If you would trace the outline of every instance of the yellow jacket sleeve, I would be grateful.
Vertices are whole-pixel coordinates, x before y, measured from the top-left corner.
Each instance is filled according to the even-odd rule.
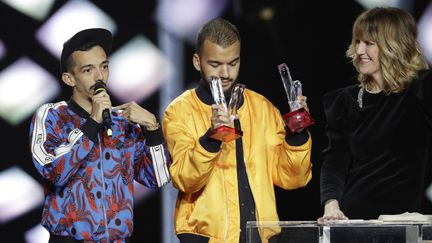
[[[183,192],[192,193],[199,191],[207,182],[212,173],[213,167],[219,156],[220,152],[208,152],[200,143],[199,138],[205,134],[210,127],[210,119],[211,107],[198,103],[194,104],[194,99],[184,99],[181,95],[171,103],[169,107],[165,110],[162,126],[169,150],[172,155],[173,163],[170,168],[173,183],[176,188]],[[204,109],[199,112],[204,114],[201,124],[196,123],[192,118],[195,109]],[[186,94],[192,95],[187,92]]]
[[[284,189],[294,189],[306,186],[312,177],[311,151],[312,145],[312,140],[310,135],[308,132],[308,140],[303,145],[295,146],[288,144],[285,138],[286,134],[285,123],[282,118],[279,111],[274,107],[274,111],[277,133],[280,138],[281,143],[278,147],[280,156],[273,165],[273,176],[274,184]]]

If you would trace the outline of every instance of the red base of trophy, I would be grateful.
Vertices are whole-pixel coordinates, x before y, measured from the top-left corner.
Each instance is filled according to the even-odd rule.
[[[229,127],[224,125],[219,127],[218,127],[215,129],[210,133],[210,137],[220,141],[227,142],[234,140],[242,136],[243,134],[243,132],[235,129],[236,128]]]
[[[305,128],[313,124],[314,124],[314,122],[312,118],[308,112],[303,108],[301,108],[294,111],[287,113],[282,116],[286,124],[292,133],[296,132],[300,129]]]

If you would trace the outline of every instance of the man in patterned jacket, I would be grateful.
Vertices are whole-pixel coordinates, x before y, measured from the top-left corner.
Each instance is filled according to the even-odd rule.
[[[30,127],[30,137],[32,157],[37,170],[44,178],[46,195],[41,224],[50,232],[50,242],[128,242],[133,230],[133,180],[151,188],[157,188],[167,184],[170,180],[168,169],[172,163],[158,122],[154,115],[134,102],[130,102],[113,108],[105,87],[109,73],[109,62],[107,57],[112,46],[112,35],[108,30],[96,28],[80,31],[64,43],[61,57],[62,81],[73,89],[73,94],[69,101],[45,104],[36,111]]]

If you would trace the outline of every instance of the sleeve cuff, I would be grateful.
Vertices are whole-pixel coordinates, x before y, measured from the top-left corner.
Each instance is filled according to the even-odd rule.
[[[92,118],[88,118],[80,128],[84,135],[94,142],[96,142],[97,135],[102,126],[102,125],[98,123],[94,120]]]
[[[341,201],[335,196],[325,196],[327,197],[322,197],[321,200],[321,206],[324,207],[326,202],[331,200],[335,200],[339,202]]]
[[[204,135],[199,138],[199,141],[202,147],[209,152],[215,153],[219,151],[220,151],[220,147],[222,143],[221,141],[214,139],[209,136],[210,128]]]
[[[145,130],[142,131],[145,133],[146,141],[146,145],[149,146],[155,146],[164,143],[164,139],[161,126],[159,126],[159,128],[155,130],[151,131]]]
[[[299,146],[304,144],[308,141],[309,137],[309,133],[308,133],[305,128],[302,132],[298,133],[293,133],[289,132],[289,129],[286,129],[287,131],[285,139],[288,144],[292,146]]]

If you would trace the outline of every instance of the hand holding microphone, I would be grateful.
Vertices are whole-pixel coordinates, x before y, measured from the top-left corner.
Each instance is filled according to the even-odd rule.
[[[106,85],[101,81],[99,81],[95,84],[94,89],[94,95],[92,99],[93,105],[91,117],[95,120],[100,123],[103,123],[105,127],[107,135],[110,136],[112,135],[112,131],[111,126],[113,124],[111,118],[110,114],[111,102],[109,96],[106,91]]]

